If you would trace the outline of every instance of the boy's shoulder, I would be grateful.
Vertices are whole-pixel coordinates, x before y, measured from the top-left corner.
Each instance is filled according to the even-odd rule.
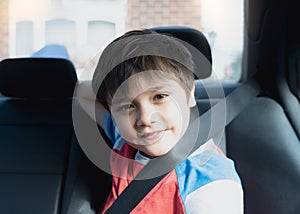
[[[196,190],[209,184],[219,181],[231,181],[235,182],[240,185],[241,183],[240,179],[235,169],[234,162],[230,159],[226,157],[223,153],[219,152],[218,148],[211,139],[204,144],[197,150],[177,166],[175,169],[177,176],[179,188],[182,196],[184,197]]]

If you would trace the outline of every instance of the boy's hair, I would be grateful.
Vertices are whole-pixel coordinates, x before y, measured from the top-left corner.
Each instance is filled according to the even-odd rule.
[[[187,93],[191,91],[194,84],[193,63],[191,54],[183,44],[174,38],[168,35],[163,35],[151,30],[146,29],[144,30],[136,30],[127,32],[127,33],[111,42],[104,50],[100,58],[92,80],[93,89],[99,101],[106,109],[110,111],[111,103],[113,96],[120,85],[131,76],[137,73],[147,71],[163,71],[160,73],[166,73],[165,77],[176,80],[182,84],[187,91]],[[158,40],[149,41],[145,40],[144,35],[157,35]],[[171,57],[166,57],[165,53],[161,54],[162,50],[167,50],[167,55]]]

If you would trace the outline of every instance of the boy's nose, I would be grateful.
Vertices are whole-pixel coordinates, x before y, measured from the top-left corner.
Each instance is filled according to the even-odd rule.
[[[137,125],[138,127],[145,126],[150,126],[157,121],[158,121],[159,117],[159,112],[156,111],[156,109],[149,106],[145,106],[140,108],[139,108],[137,112],[137,116],[136,121],[137,119]]]

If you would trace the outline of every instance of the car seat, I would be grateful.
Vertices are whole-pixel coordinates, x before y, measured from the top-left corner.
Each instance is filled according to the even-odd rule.
[[[3,95],[0,99],[0,198],[1,204],[0,209],[0,213],[36,213],[51,214],[60,213],[69,156],[69,152],[73,134],[71,107],[72,102],[73,90],[77,81],[77,77],[73,65],[69,60],[63,59],[31,58],[16,58],[14,59],[6,59],[0,62],[0,93]]]

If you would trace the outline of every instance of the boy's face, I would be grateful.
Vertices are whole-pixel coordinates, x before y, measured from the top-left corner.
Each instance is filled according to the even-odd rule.
[[[121,135],[126,141],[130,145],[147,155],[152,157],[164,155],[178,142],[185,132],[189,124],[190,108],[196,104],[194,97],[194,88],[189,94],[182,84],[175,80],[157,71],[148,71],[135,74],[132,76],[121,85],[116,92],[113,98],[111,108],[111,112],[118,129]]]

